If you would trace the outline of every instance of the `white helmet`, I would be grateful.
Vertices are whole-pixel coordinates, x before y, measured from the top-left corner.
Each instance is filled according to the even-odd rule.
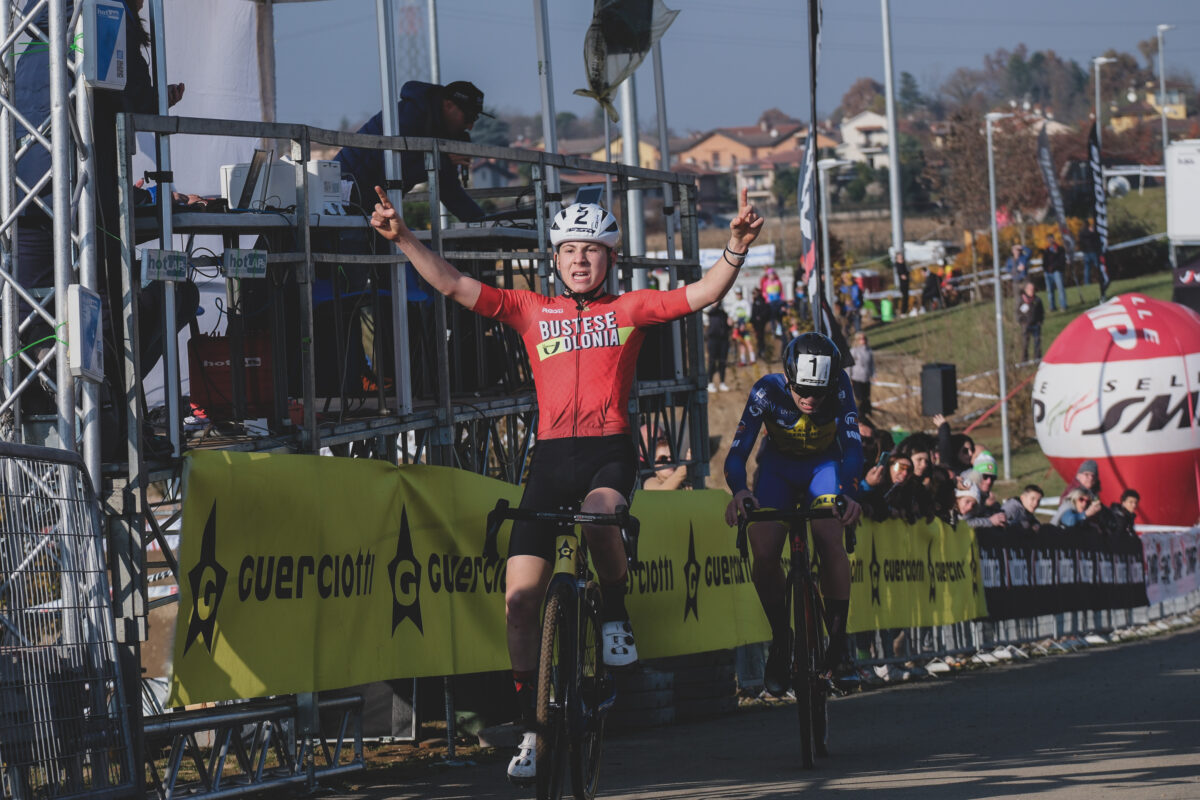
[[[620,241],[620,230],[616,218],[604,208],[596,204],[575,203],[565,208],[556,215],[550,227],[549,233],[552,246],[556,249],[561,243],[573,241],[598,243],[615,250]]]

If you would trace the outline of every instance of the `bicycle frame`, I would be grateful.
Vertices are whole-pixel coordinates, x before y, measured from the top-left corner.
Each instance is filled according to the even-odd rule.
[[[510,508],[502,499],[488,516],[488,528],[483,558],[498,559],[497,534],[504,519],[552,522],[571,526],[555,537],[554,568],[547,586],[538,682],[538,713],[539,731],[537,797],[555,800],[561,796],[561,784],[565,771],[564,758],[569,750],[572,789],[579,800],[590,800],[595,795],[605,716],[616,701],[615,685],[603,663],[600,635],[602,600],[588,563],[586,540],[575,530],[577,524],[617,525],[621,529],[628,560],[635,559],[638,523],[623,505],[615,514],[559,513]]]

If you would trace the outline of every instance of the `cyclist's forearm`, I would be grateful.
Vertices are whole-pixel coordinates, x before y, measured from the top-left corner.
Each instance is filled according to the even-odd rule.
[[[437,291],[469,309],[473,308],[479,297],[481,286],[477,280],[464,274],[440,256],[432,251],[412,235],[397,238],[396,243],[422,277]]]

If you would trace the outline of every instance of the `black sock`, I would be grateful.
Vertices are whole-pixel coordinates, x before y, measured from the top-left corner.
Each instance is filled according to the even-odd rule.
[[[786,644],[790,631],[790,625],[785,604],[781,602],[776,604],[772,604],[764,607],[768,621],[772,630],[772,634],[774,641]]]
[[[513,670],[512,675],[517,697],[520,722],[530,729],[536,722],[536,672],[532,670]]]
[[[623,579],[617,582],[612,583],[601,581],[601,588],[603,607],[603,622],[628,621],[628,615],[624,602],[627,582]]]
[[[825,602],[830,638],[829,657],[832,662],[840,660],[846,649],[846,629],[849,601],[848,599],[826,599]]]

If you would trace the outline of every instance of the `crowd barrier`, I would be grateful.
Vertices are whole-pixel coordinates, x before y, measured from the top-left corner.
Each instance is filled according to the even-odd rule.
[[[320,691],[389,679],[483,672],[508,668],[504,636],[504,559],[489,561],[482,557],[484,518],[498,497],[517,502],[521,488],[461,470],[421,465],[393,466],[380,461],[224,452],[196,452],[188,458],[180,567],[181,582],[170,697],[171,705]],[[1036,534],[892,521],[860,525],[852,572],[851,632],[912,630],[904,652],[881,653],[881,660],[974,649],[993,641],[1060,633],[1026,623],[1039,617],[1137,608],[1196,592],[1196,533],[1118,539],[1045,527]],[[638,561],[631,572],[629,604],[644,658],[656,658],[731,648],[765,640],[770,635],[750,579],[750,564],[734,549],[734,533],[722,520],[728,496],[720,491],[638,493],[633,510],[643,524]],[[506,551],[507,526],[501,533],[501,553]]]

